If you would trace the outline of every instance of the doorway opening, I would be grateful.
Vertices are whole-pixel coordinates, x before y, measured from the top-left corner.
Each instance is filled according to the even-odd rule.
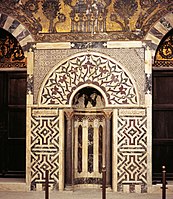
[[[0,180],[6,178],[25,178],[26,144],[26,82],[26,59],[24,55],[23,51],[18,42],[11,34],[4,30],[0,28],[0,111],[0,173]]]
[[[153,147],[152,157],[153,157],[152,161],[153,183],[156,184],[161,182],[162,178],[162,166],[166,166],[166,172],[167,180],[170,184],[173,179],[173,161],[172,157],[173,149],[173,121],[172,123],[173,117],[173,38],[173,30],[171,30],[162,40],[156,52],[155,59],[155,63],[153,69],[153,125],[152,129],[153,135]]]

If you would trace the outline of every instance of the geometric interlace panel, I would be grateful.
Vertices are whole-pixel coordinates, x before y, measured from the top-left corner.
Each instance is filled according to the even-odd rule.
[[[124,117],[126,116],[122,116],[118,118],[117,144],[118,144],[117,148],[118,154],[117,163],[118,163],[117,167],[118,177],[118,186],[120,190],[122,185],[123,184],[139,184],[144,187],[147,183],[147,120],[146,116],[132,116]]]
[[[49,170],[49,181],[55,186],[56,186],[59,180],[59,117],[57,116],[32,116],[31,121],[31,181],[32,185],[45,182],[45,170]]]

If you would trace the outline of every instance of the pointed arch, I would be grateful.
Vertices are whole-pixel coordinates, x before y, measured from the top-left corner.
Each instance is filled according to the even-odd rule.
[[[92,52],[83,52],[74,55],[62,61],[51,70],[44,80],[40,89],[38,99],[38,104],[47,105],[57,105],[66,106],[70,105],[73,93],[80,88],[87,86],[98,88],[100,88],[99,90],[105,98],[106,106],[125,105],[139,105],[139,100],[137,88],[134,79],[130,75],[130,73],[119,64],[115,60],[108,56],[100,53]]]
[[[32,36],[28,30],[17,20],[13,18],[12,17],[2,13],[0,13],[0,28],[2,28],[11,33],[18,41],[24,52],[28,50],[29,46],[28,45],[29,42],[34,42],[34,40]]]

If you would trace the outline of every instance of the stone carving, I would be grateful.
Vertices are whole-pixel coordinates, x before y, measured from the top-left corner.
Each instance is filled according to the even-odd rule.
[[[117,137],[118,147],[117,145],[118,151],[118,156],[117,154],[118,160],[117,159],[118,164],[117,166],[118,176],[118,191],[123,191],[120,189],[123,189],[123,184],[125,184],[141,186],[141,192],[146,192],[147,190],[145,188],[147,184],[147,121],[146,116],[141,116],[141,117],[133,115],[134,116],[122,116],[118,118],[118,129],[117,133],[118,139]],[[130,190],[130,192],[134,192],[134,188]]]
[[[75,132],[74,130],[75,138],[75,147],[76,145],[75,151],[76,149],[75,155],[76,153],[75,159],[76,157],[75,164],[75,170],[74,180],[75,182],[80,184],[84,184],[88,182],[88,184],[92,183],[94,184],[100,182],[93,180],[96,179],[100,179],[101,181],[102,175],[101,177],[102,159],[102,141],[103,137],[104,121],[104,115],[100,112],[98,111],[93,114],[88,112],[88,113],[80,111],[74,115],[75,127]],[[94,179],[90,182],[89,182],[91,178]],[[85,154],[82,152],[86,151],[86,153]],[[82,136],[85,136],[85,140],[83,139],[84,137]],[[85,178],[85,181],[82,180]],[[86,163],[85,165],[82,163]],[[95,150],[98,149],[100,150]]]
[[[41,184],[45,182],[45,170],[48,169],[49,171],[50,176],[49,181],[54,186],[58,184],[59,178],[59,160],[58,162],[59,156],[59,117],[57,116],[43,116],[40,115],[36,116],[32,116],[31,119],[31,184],[36,186],[37,182]]]
[[[40,96],[39,100],[41,104],[49,104],[64,105],[69,104],[69,100],[71,95],[74,91],[76,89],[80,86],[87,84],[92,84],[99,87],[106,95],[109,104],[116,105],[133,104],[137,104],[138,100],[137,91],[131,80],[126,73],[120,66],[109,58],[104,56],[100,54],[99,55],[92,53],[85,53],[74,57],[66,61],[56,68],[52,72],[47,79],[40,92]]]
[[[36,35],[35,38],[38,41],[42,42],[55,41],[53,42],[66,41],[72,42],[76,41],[79,42],[83,41],[86,42],[89,40],[94,41],[98,41],[98,42],[102,41],[104,42],[108,40],[118,40],[122,41],[123,40],[127,40],[142,39],[143,37],[144,36],[142,31],[126,32],[120,32],[116,31],[118,32],[106,32],[106,34],[96,33],[91,35],[91,33],[81,33],[83,34],[71,32],[72,33],[51,34],[46,34]]]

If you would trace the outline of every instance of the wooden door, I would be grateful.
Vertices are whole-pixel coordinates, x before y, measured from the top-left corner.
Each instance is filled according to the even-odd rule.
[[[0,72],[0,130],[0,176],[9,176],[11,177],[24,176],[25,170],[25,159],[26,143],[25,145],[26,135],[26,72]]]
[[[173,71],[167,70],[160,71],[155,70],[154,72],[153,70],[153,160],[152,164],[153,168],[153,180],[155,181],[159,181],[161,180],[162,170],[162,165],[166,166],[167,178],[167,180],[172,180],[173,178],[173,155],[172,157],[173,151]]]

